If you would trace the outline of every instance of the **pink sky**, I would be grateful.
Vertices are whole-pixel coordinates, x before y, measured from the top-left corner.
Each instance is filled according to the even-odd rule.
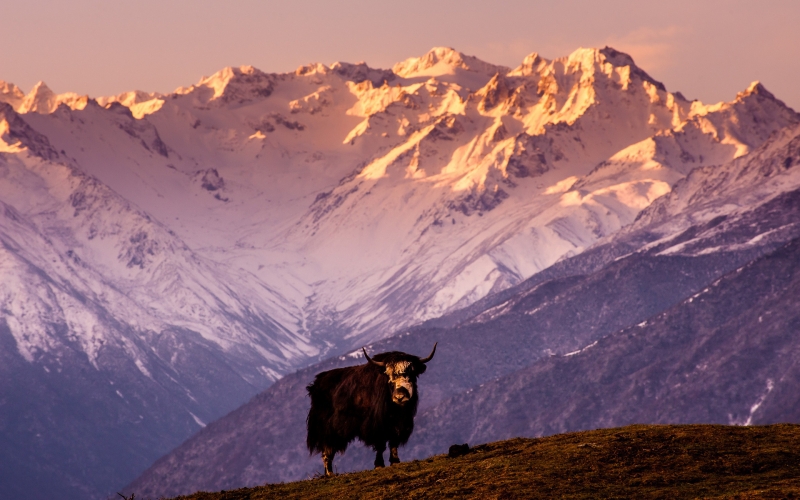
[[[268,72],[286,72],[309,62],[366,61],[370,66],[387,68],[405,58],[421,55],[434,46],[449,46],[493,63],[515,67],[526,54],[535,51],[548,58],[566,55],[577,47],[600,47],[608,45],[631,54],[640,66],[671,89],[708,103],[731,99],[755,79],[798,111],[800,104],[800,2],[792,0],[755,2],[703,0],[658,2],[577,0],[560,2],[460,0],[349,1],[297,0],[290,2],[244,0],[221,2],[204,0],[118,1],[92,0],[26,0],[22,2],[4,2],[0,58],[0,79],[15,83],[26,92],[41,79],[57,92],[72,91],[93,96],[110,95],[133,89],[166,92],[191,83],[226,66],[251,65]]]

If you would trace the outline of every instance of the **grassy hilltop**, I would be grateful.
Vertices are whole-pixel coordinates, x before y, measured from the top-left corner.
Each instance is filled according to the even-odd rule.
[[[476,446],[466,455],[456,458],[440,455],[381,469],[302,481],[211,493],[201,492],[179,498],[183,500],[212,500],[302,498],[525,498],[800,498],[800,425],[781,424],[755,427],[735,427],[716,425],[697,425],[633,426],[565,434],[537,439],[515,439]]]

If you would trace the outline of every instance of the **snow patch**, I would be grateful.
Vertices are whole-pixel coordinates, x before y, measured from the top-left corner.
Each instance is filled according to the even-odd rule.
[[[206,424],[198,417],[193,413],[191,411],[187,412],[191,415],[194,420],[201,428],[205,428],[206,426]]]
[[[595,341],[581,349],[574,351],[571,352],[563,355],[564,357],[568,357],[576,355],[584,352],[593,347],[597,345],[599,341]]]

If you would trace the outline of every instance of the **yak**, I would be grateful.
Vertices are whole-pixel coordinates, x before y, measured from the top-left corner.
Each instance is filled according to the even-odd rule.
[[[307,418],[307,446],[311,454],[321,452],[325,476],[333,476],[333,457],[338,452],[343,453],[350,442],[357,438],[376,451],[375,468],[385,466],[383,455],[388,441],[390,451],[389,464],[400,463],[397,448],[407,442],[412,432],[418,403],[417,377],[426,371],[426,364],[434,357],[437,343],[433,349],[428,357],[423,358],[396,351],[377,354],[372,359],[362,347],[367,364],[335,369],[319,373],[307,388],[312,403]]]

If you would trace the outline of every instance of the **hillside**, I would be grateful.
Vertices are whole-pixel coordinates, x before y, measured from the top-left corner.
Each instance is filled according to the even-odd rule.
[[[339,475],[329,479],[321,478],[213,493],[197,493],[179,498],[183,500],[253,500],[277,498],[315,499],[330,498],[635,498],[800,498],[800,426],[783,424],[759,427],[736,427],[699,425],[635,426],[565,434],[536,439],[515,439],[476,446],[466,455],[456,458],[440,455],[383,469]]]

